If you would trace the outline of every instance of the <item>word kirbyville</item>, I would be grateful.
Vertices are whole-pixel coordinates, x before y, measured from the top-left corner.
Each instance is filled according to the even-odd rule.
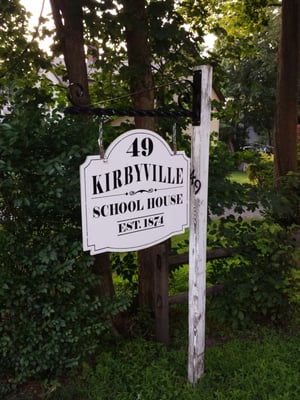
[[[140,163],[126,166],[122,169],[118,169],[102,174],[92,176],[92,188],[94,196],[112,191],[137,182],[145,182],[152,183],[150,182],[163,183],[173,185],[182,185],[184,182],[183,168],[171,167],[161,165],[146,163]]]

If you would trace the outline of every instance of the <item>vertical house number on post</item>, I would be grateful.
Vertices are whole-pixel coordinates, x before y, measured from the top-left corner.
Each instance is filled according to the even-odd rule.
[[[190,181],[192,186],[194,186],[195,193],[194,191],[195,195],[196,194],[200,191],[201,187],[201,182],[195,175],[195,170],[192,170],[190,176]]]

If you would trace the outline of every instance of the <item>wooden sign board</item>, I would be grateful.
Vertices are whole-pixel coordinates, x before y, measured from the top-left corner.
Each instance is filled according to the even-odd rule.
[[[138,250],[152,246],[159,243],[176,234],[182,233],[189,224],[189,160],[182,150],[174,153],[162,137],[149,130],[136,129],[127,132],[117,138],[108,148],[102,160],[99,155],[88,156],[80,168],[81,203],[82,217],[83,249],[90,251],[91,255],[109,251],[122,252]]]

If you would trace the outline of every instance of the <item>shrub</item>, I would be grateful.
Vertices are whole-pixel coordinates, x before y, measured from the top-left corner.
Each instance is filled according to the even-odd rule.
[[[0,245],[1,249],[0,272],[0,372],[13,382],[21,382],[30,377],[43,376],[76,367],[99,346],[99,338],[109,329],[111,316],[125,308],[127,303],[124,299],[106,299],[94,295],[92,290],[97,283],[91,271],[92,258],[81,251],[79,167],[88,153],[94,152],[92,139],[96,142],[97,136],[93,122],[88,120],[81,121],[74,118],[63,118],[59,112],[48,113],[32,103],[17,107],[0,123],[0,146],[1,150],[0,171],[0,200],[1,218]]]
[[[220,216],[224,214],[224,210],[233,208],[237,212],[243,212],[244,209],[253,210],[257,209],[258,200],[257,189],[254,185],[248,184],[240,184],[230,180],[230,175],[235,167],[235,159],[236,155],[229,153],[224,143],[218,142],[213,146],[211,146],[209,172],[209,179],[208,198],[209,210],[211,214]]]
[[[235,256],[226,260],[214,260],[210,265],[210,272],[209,281],[214,284],[221,283],[225,285],[225,291],[219,296],[214,297],[210,302],[208,308],[208,316],[222,323],[229,323],[236,327],[246,327],[258,321],[264,321],[283,322],[287,320],[297,302],[293,294],[300,289],[299,282],[295,277],[296,265],[296,244],[289,232],[278,224],[268,221],[237,221],[231,217],[222,220],[210,238],[210,244],[214,247],[218,247],[219,242],[224,247],[234,247],[238,250]]]
[[[300,226],[300,174],[289,172],[286,176],[280,177],[278,181],[276,186],[270,191],[269,196],[265,199],[264,206],[266,211],[266,215],[270,217],[276,221],[282,226],[289,227],[295,224]]]
[[[271,154],[259,153],[259,157],[255,163],[250,163],[247,168],[247,173],[249,180],[257,185],[262,188],[270,188],[273,186],[274,168],[274,156]]]

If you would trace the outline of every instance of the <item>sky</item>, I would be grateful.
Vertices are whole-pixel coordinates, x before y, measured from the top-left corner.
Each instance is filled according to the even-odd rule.
[[[42,8],[43,0],[20,0],[20,2],[27,10],[33,14],[31,21],[35,26],[37,25],[39,16]],[[45,16],[51,11],[50,2],[49,0],[45,0],[43,15],[44,16]]]
[[[20,0],[20,2],[32,15],[30,22],[33,28],[37,26],[43,3],[43,0]],[[44,0],[44,5],[43,14],[42,14],[45,18],[51,11],[50,0]],[[213,44],[215,39],[214,35],[208,35],[204,38],[205,40],[205,44],[210,48]],[[47,51],[49,49],[49,45],[51,42],[50,38],[49,40],[46,39],[42,42],[40,42],[40,46],[42,49]],[[52,22],[52,26],[53,28],[53,24]]]
[[[39,17],[41,13],[43,2],[43,0],[20,0],[20,2],[32,15],[31,19],[30,19],[29,23],[31,27],[32,28],[36,27],[38,24]],[[49,0],[45,0],[44,5],[42,16],[46,18],[48,14],[51,13],[51,9],[50,2]],[[39,47],[48,52],[49,48],[50,43],[51,45],[51,40],[49,39],[43,39],[45,40],[39,42]],[[51,26],[53,27],[54,24],[53,21]]]

